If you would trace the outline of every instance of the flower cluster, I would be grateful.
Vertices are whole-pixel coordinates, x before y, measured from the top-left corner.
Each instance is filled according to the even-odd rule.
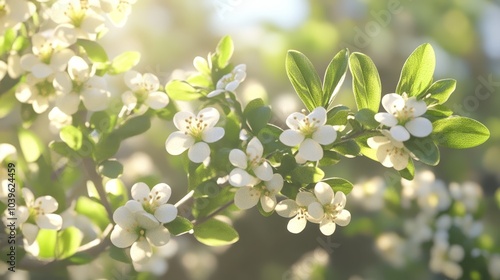
[[[163,223],[168,223],[174,220],[177,216],[177,208],[173,205],[167,203],[171,195],[171,189],[168,185],[163,183],[155,185],[151,190],[146,184],[141,182],[133,185],[131,193],[134,200],[129,200],[125,205],[118,208],[113,215],[113,219],[116,225],[111,233],[111,241],[116,247],[123,248],[131,247],[130,254],[133,262],[139,265],[143,265],[149,261],[153,253],[153,247],[158,247],[166,245],[170,239],[170,234],[167,228],[163,227]]]

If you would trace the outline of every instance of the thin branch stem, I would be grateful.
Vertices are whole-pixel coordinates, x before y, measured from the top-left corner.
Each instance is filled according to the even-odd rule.
[[[203,223],[212,218],[229,207],[230,206],[234,204],[234,201],[232,200],[222,206],[218,209],[210,214],[198,220],[195,220],[191,221],[194,225],[198,225]]]
[[[193,197],[194,191],[195,190],[193,190],[189,192],[174,205],[177,208]]]
[[[93,182],[100,197],[100,199],[108,215],[109,221],[112,222],[113,220],[113,211],[111,206],[107,198],[107,195],[104,187],[102,183],[102,179],[100,175],[98,174],[97,174],[93,161],[89,158],[84,158],[83,161],[84,170]]]

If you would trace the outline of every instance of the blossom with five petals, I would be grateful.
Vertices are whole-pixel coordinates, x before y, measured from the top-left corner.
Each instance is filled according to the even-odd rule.
[[[382,99],[382,105],[387,112],[385,113],[377,113],[375,116],[375,120],[388,127],[390,127],[390,135],[396,140],[402,142],[410,139],[410,134],[416,137],[427,137],[432,131],[432,124],[428,119],[421,117],[427,110],[426,101],[418,100],[414,97],[408,98],[404,92],[402,96],[391,92],[391,94],[386,94]]]
[[[234,199],[235,205],[242,210],[249,209],[255,206],[260,201],[261,206],[264,212],[269,212],[273,211],[277,203],[276,199],[276,195],[280,192],[283,186],[284,181],[282,175],[275,173],[269,181],[264,181],[257,185],[252,187],[248,186],[241,187],[236,191]]]
[[[313,194],[309,192],[299,192],[296,197],[296,200],[288,199],[281,201],[277,204],[275,209],[278,214],[283,217],[291,218],[287,225],[287,229],[292,233],[297,234],[304,230],[308,220],[315,223],[319,222],[311,216],[308,212],[308,206],[317,200]]]
[[[216,89],[208,94],[207,97],[211,98],[219,95],[227,91],[234,91],[246,77],[246,64],[239,64],[230,73],[225,75],[221,78],[219,80],[216,85]]]
[[[168,243],[170,239],[170,232],[159,222],[155,216],[145,211],[140,203],[134,200],[130,200],[125,205],[118,208],[113,215],[113,220],[116,224],[111,232],[110,239],[115,246],[121,248],[126,248],[131,246],[130,253],[133,262],[141,264],[147,262],[152,255],[152,246],[162,246]]]
[[[130,91],[126,91],[122,96],[122,100],[128,110],[132,110],[139,105],[139,111],[145,111],[149,107],[156,110],[163,108],[169,103],[169,98],[164,92],[158,91],[160,84],[158,78],[154,75],[150,73],[141,74],[135,71],[131,70],[124,75],[124,80],[126,84],[130,89]]]
[[[375,136],[367,139],[367,143],[372,149],[376,149],[376,156],[379,162],[384,166],[389,168],[393,167],[397,170],[403,170],[408,164],[410,156],[408,151],[404,146],[402,142],[395,140],[389,132],[385,130],[381,131],[384,136]]]
[[[210,157],[210,148],[207,143],[213,143],[221,139],[224,135],[224,128],[220,127],[215,127],[220,117],[219,113],[215,108],[209,107],[202,110],[196,115],[190,112],[182,111],[175,114],[173,120],[174,124],[179,131],[177,131],[169,135],[165,144],[167,152],[173,155],[179,155],[188,149],[188,156],[190,160],[196,163],[202,163]]]
[[[230,163],[236,167],[236,168],[232,170],[229,176],[229,182],[232,186],[239,187],[253,185],[257,184],[259,180],[270,181],[273,175],[271,166],[265,158],[262,158],[264,149],[261,143],[257,137],[255,137],[247,144],[246,153],[238,149],[231,150],[229,157]]]
[[[318,200],[308,205],[308,213],[316,220],[320,221],[320,230],[323,234],[328,236],[333,234],[336,228],[336,224],[343,226],[348,225],[351,219],[351,215],[349,211],[344,209],[346,202],[346,195],[340,191],[334,192],[328,184],[324,182],[319,182],[315,185],[314,192],[317,199]]]
[[[291,147],[299,146],[297,157],[298,162],[313,161],[319,161],[323,156],[323,149],[320,145],[327,145],[332,143],[335,141],[337,134],[333,126],[329,125],[326,125],[327,113],[323,107],[318,107],[306,116],[302,113],[294,112],[286,119],[286,123],[290,129],[284,131],[279,138],[282,143]]]
[[[133,199],[141,203],[145,211],[153,215],[159,222],[163,223],[167,223],[173,221],[176,217],[178,212],[177,208],[173,205],[167,203],[171,195],[171,190],[170,186],[164,183],[157,184],[150,190],[149,186],[142,182],[140,182],[133,185],[131,189],[131,194]]]

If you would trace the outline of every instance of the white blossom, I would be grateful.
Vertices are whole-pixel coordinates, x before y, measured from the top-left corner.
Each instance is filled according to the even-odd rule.
[[[18,101],[32,105],[33,109],[36,113],[40,114],[46,111],[50,107],[50,102],[54,97],[55,92],[49,77],[43,79],[39,79],[32,75],[33,74],[28,74],[24,83],[20,84],[16,89],[15,95]]]
[[[401,180],[402,190],[401,195],[402,200],[402,205],[405,209],[409,207],[411,201],[417,198],[417,194],[420,188],[428,188],[432,186],[436,180],[435,176],[433,172],[428,170],[423,170],[415,174],[415,178],[412,180],[407,180],[403,178]]]
[[[463,274],[463,270],[459,263],[464,259],[465,253],[463,247],[457,244],[450,245],[448,242],[436,242],[431,249],[430,263],[429,264],[431,271],[437,273],[441,273],[447,277],[453,279],[457,279],[461,278]]]
[[[387,113],[378,113],[375,115],[375,119],[382,124],[390,128],[391,136],[396,140],[402,142],[410,139],[410,134],[416,137],[427,137],[432,131],[432,123],[427,119],[421,116],[428,110],[425,101],[420,100],[420,101],[413,97],[408,98],[405,92],[403,95],[392,93],[383,96],[382,101],[382,105]]]
[[[196,163],[202,163],[210,157],[210,146],[206,143],[213,143],[221,139],[224,135],[224,128],[220,127],[215,127],[220,117],[219,113],[215,108],[209,107],[202,110],[196,115],[190,112],[182,111],[175,114],[173,120],[174,124],[179,131],[170,134],[166,141],[166,148],[167,152],[173,155],[179,155],[188,149],[188,156],[190,160]]]
[[[48,118],[50,122],[49,126],[50,130],[54,133],[59,133],[60,129],[68,125],[71,125],[73,119],[71,115],[68,115],[61,111],[58,107],[53,107],[55,108],[52,108],[48,115]]]
[[[110,240],[116,247],[123,248],[131,247],[130,254],[133,262],[141,264],[147,262],[152,255],[152,246],[158,247],[167,244],[170,239],[170,232],[159,222],[155,216],[145,211],[140,203],[134,200],[130,200],[125,205],[118,208],[113,215],[113,220],[116,224],[111,233]]]
[[[336,228],[336,224],[343,226],[348,225],[351,219],[351,215],[348,210],[344,209],[346,202],[346,195],[340,191],[334,192],[328,184],[324,182],[318,182],[314,188],[314,193],[317,199],[318,200],[308,205],[308,214],[320,222],[320,230],[323,234],[328,236],[333,234]]]
[[[452,197],[455,201],[461,203],[465,208],[468,213],[472,213],[476,212],[483,196],[482,187],[476,183],[472,182],[467,182],[460,184],[452,182],[449,186],[449,190]]]
[[[308,220],[312,222],[318,223],[319,221],[313,218],[308,212],[308,206],[312,203],[317,201],[315,197],[312,193],[308,192],[299,192],[296,197],[296,200],[288,199],[281,201],[276,205],[275,209],[278,214],[283,217],[289,218],[293,218],[288,221],[287,227],[288,231],[292,233],[297,234],[303,231],[306,226]]]
[[[382,130],[381,132],[384,136],[375,136],[367,139],[367,143],[369,147],[376,150],[376,156],[378,161],[384,166],[390,168],[392,167],[397,170],[402,170],[407,167],[410,156],[408,151],[404,146],[402,142],[395,140],[392,136],[388,131]]]
[[[439,212],[447,209],[451,204],[451,198],[449,193],[443,181],[437,180],[433,184],[420,186],[417,191],[417,202],[422,211],[429,214],[433,215]]]
[[[362,181],[362,182],[355,184],[350,195],[351,200],[364,209],[368,211],[376,211],[382,209],[384,206],[384,198],[386,187],[385,181],[380,177],[374,177],[370,179]]]
[[[216,89],[208,94],[207,97],[211,98],[219,95],[222,93],[229,91],[234,91],[246,77],[246,64],[239,64],[230,72],[232,73],[227,74],[220,78],[216,85]]]
[[[168,270],[168,262],[166,262],[166,259],[173,257],[176,253],[178,249],[178,245],[174,240],[170,240],[167,244],[159,247],[152,247],[152,256],[144,263],[138,263],[134,262],[133,265],[135,270],[139,272],[149,272],[157,276],[164,275]]]
[[[129,14],[130,16],[132,5],[138,0],[100,0],[100,5],[103,11],[106,12],[108,17],[113,24],[118,27],[123,27],[127,21]]]
[[[20,226],[22,232],[28,244],[31,245],[36,239],[39,229],[60,230],[63,222],[60,215],[52,213],[58,209],[58,202],[51,196],[44,196],[35,198],[32,192],[27,188],[22,188],[22,193],[26,206],[16,206],[15,215]],[[4,215],[4,223],[7,222],[6,216],[12,216],[7,209]]]
[[[272,212],[276,206],[277,203],[276,196],[281,190],[284,182],[282,176],[279,174],[274,174],[269,181],[264,181],[259,184],[255,186],[244,186],[240,188],[236,191],[234,199],[235,205],[239,208],[244,210],[249,209],[255,206],[260,201],[261,206],[264,212]]]
[[[376,237],[375,243],[375,247],[377,251],[382,257],[385,260],[390,264],[395,267],[402,267],[406,263],[405,254],[405,240],[397,234],[393,232],[386,232]]]
[[[157,184],[150,190],[149,186],[144,183],[140,182],[133,185],[131,190],[131,194],[133,199],[141,203],[145,211],[154,215],[156,219],[162,223],[167,223],[173,221],[177,216],[177,209],[173,204],[166,204],[170,198],[171,194],[171,190],[170,186],[164,183]]]
[[[260,180],[268,181],[272,179],[273,173],[272,168],[268,161],[264,158],[262,158],[264,150],[263,146],[257,137],[255,137],[247,144],[246,153],[238,149],[231,150],[229,157],[231,164],[237,168],[232,170],[229,176],[229,181],[232,186],[238,187],[254,185]]]
[[[36,10],[36,6],[32,3],[28,1],[24,0],[3,0],[0,4],[0,34],[4,34],[6,30],[15,27],[20,23],[24,22],[34,14]]]
[[[327,113],[323,107],[318,107],[306,116],[302,113],[294,112],[286,119],[286,123],[289,128],[282,133],[279,138],[282,143],[291,147],[299,146],[298,151],[297,158],[299,162],[312,161],[319,161],[323,156],[323,149],[320,145],[327,145],[332,143],[336,140],[337,133],[333,126],[329,125],[326,125]]]
[[[85,107],[90,111],[98,111],[105,110],[108,106],[110,98],[110,93],[107,89],[107,83],[104,77],[95,76],[95,67],[88,65],[84,59],[78,56],[74,56],[69,59],[67,72],[62,72],[56,73],[53,83],[54,88],[58,91],[59,95],[56,101],[56,106],[63,112],[68,115],[73,115],[77,110],[81,99]]]
[[[135,71],[131,70],[124,75],[125,84],[130,88],[130,91],[126,91],[122,96],[122,101],[128,110],[132,110],[138,106],[140,107],[139,111],[146,111],[148,107],[157,110],[165,107],[169,102],[168,96],[163,92],[159,91],[160,84],[158,78],[154,75],[150,73],[141,74]]]

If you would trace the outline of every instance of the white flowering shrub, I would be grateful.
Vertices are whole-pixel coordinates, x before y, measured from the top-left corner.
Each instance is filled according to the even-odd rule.
[[[0,4],[0,75],[0,94],[10,101],[0,103],[3,117],[18,107],[23,122],[15,142],[0,145],[2,172],[2,199],[0,205],[4,223],[8,225],[10,216],[17,218],[17,246],[22,252],[17,268],[63,267],[88,263],[107,250],[113,258],[132,263],[136,270],[165,271],[152,265],[177,235],[190,234],[200,242],[209,246],[229,245],[239,240],[239,234],[228,221],[234,217],[233,212],[256,207],[264,217],[276,214],[289,219],[287,230],[297,235],[310,223],[317,224],[322,235],[330,236],[356,219],[347,208],[353,184],[340,175],[326,178],[324,170],[343,160],[365,156],[389,168],[407,181],[415,177],[415,160],[432,167],[440,163],[439,147],[465,149],[480,145],[489,138],[489,130],[478,121],[457,115],[444,104],[455,89],[456,82],[451,79],[433,81],[435,60],[433,48],[428,44],[421,45],[411,54],[404,65],[395,92],[383,92],[377,68],[368,56],[345,49],[334,55],[322,80],[307,57],[298,51],[289,51],[286,57],[286,74],[306,109],[292,114],[285,119],[286,128],[272,123],[272,108],[258,97],[243,106],[238,95],[239,86],[247,76],[245,63],[236,65],[231,60],[234,49],[232,39],[226,35],[207,58],[196,57],[193,62],[196,72],[183,80],[170,80],[164,86],[153,73],[141,73],[133,69],[140,59],[140,53],[126,52],[110,59],[98,40],[105,35],[106,19],[120,27],[124,24],[135,1],[87,1],[65,0],[32,2],[7,0]],[[478,238],[474,214],[479,206],[475,187],[455,185],[450,189],[433,183],[414,191],[425,216],[406,227],[420,230],[419,243],[432,241],[430,269],[451,278],[461,278],[472,251],[446,236],[455,228],[470,238]],[[176,129],[166,138],[163,153],[181,162],[187,177],[186,196],[176,203],[171,202],[172,190],[167,182],[157,182],[151,188],[143,181],[127,187],[119,180],[124,166],[115,158],[123,140],[148,132],[153,118],[171,122]],[[356,109],[334,102],[349,68]],[[54,140],[46,144],[30,128],[37,118],[48,118]],[[382,253],[403,254],[403,241],[391,242],[392,235],[385,235],[378,243]],[[363,200],[365,195],[380,202],[386,190],[383,186],[356,192],[355,200]],[[111,76],[118,76],[127,90],[119,93],[108,84]],[[194,101],[200,106],[196,111],[180,110],[177,101]],[[464,215],[445,215],[457,205],[464,209]],[[440,223],[429,225],[429,215],[439,215]],[[403,260],[393,255],[388,257],[399,264]],[[490,273],[499,275],[495,266]],[[499,263],[496,255],[491,263]],[[381,104],[385,112],[378,112]],[[207,189],[218,190],[210,194]]]

